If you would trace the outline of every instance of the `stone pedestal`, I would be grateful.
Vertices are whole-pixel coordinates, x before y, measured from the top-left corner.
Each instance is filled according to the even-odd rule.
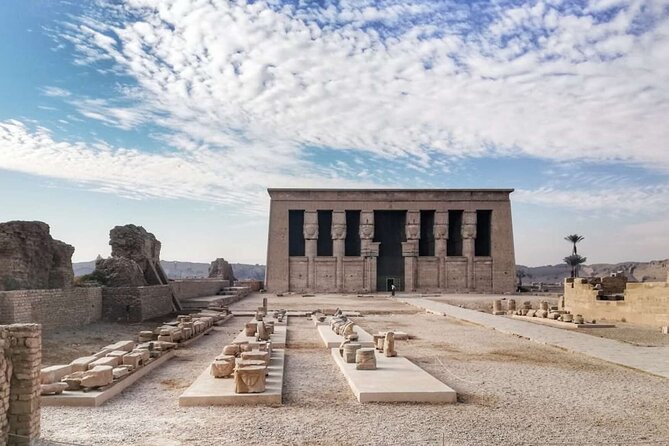
[[[235,369],[235,356],[231,355],[223,355],[218,357],[212,362],[210,371],[212,376],[216,378],[225,378],[230,377],[233,373]]]
[[[376,370],[376,363],[375,348],[361,348],[356,351],[356,370]]]
[[[266,385],[266,367],[260,366],[249,366],[251,367],[239,368],[234,371],[235,385],[235,393],[261,393],[265,391]]]
[[[361,348],[361,345],[357,343],[350,343],[343,346],[343,352],[342,357],[346,363],[356,363],[356,355],[357,351]]]

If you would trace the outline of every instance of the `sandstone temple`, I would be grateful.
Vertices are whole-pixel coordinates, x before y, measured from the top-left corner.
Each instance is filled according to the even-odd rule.
[[[439,291],[514,292],[515,264],[510,199],[512,189],[356,190],[310,189],[268,189],[271,200],[270,210],[266,286],[270,292],[361,292],[390,291],[393,285],[397,291]]]

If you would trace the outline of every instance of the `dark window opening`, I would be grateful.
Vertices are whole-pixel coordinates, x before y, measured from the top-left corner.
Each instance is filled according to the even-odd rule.
[[[361,210],[351,210],[353,211],[346,210],[346,225],[345,256],[361,256],[361,244],[359,230]]]
[[[305,256],[304,224],[304,210],[289,210],[289,256]]]
[[[448,217],[449,224],[448,233],[449,236],[447,244],[447,256],[462,256],[463,249],[462,236],[462,232],[463,210],[448,210]]]
[[[475,256],[491,256],[491,220],[492,210],[477,210],[477,227],[475,243]]]
[[[317,212],[318,218],[318,229],[317,252],[317,256],[333,256],[333,245],[331,232],[332,218],[332,210],[320,210]]]
[[[419,252],[419,256],[435,256],[435,251],[434,226],[435,212],[434,210],[422,210],[420,213],[420,229]]]

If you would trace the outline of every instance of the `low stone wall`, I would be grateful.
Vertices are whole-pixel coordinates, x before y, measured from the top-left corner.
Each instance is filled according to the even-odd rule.
[[[191,280],[179,280],[171,281],[169,284],[176,297],[180,300],[185,300],[200,297],[215,295],[224,288],[230,286],[230,280],[214,279],[193,279]]]
[[[102,318],[107,321],[116,322],[139,322],[173,313],[172,300],[172,293],[169,285],[159,285],[157,286],[129,287],[106,287],[102,289]]]
[[[0,444],[15,445],[28,445],[40,436],[40,380],[41,358],[41,327],[36,324],[17,324],[13,325],[0,326]]]
[[[235,282],[235,285],[239,287],[247,287],[252,292],[257,292],[264,288],[264,284],[263,281],[257,280],[245,279],[247,280],[239,280]]]
[[[628,283],[624,290],[624,300],[598,300],[599,291],[585,279],[566,279],[564,285],[564,295],[565,309],[575,314],[580,314],[589,319],[617,321],[623,321],[655,328],[669,325],[669,282]]]
[[[102,293],[101,288],[72,288],[68,289],[53,289],[4,291],[0,292],[0,324],[25,323],[41,323],[45,329],[74,326],[86,325],[101,319],[102,301]]]

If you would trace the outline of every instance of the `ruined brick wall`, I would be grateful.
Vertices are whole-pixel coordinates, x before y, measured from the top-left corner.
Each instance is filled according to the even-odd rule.
[[[0,291],[0,323],[4,324],[21,323],[41,323],[45,329],[85,325],[101,320],[102,300],[101,288],[72,288],[70,289],[34,290]]]
[[[669,282],[628,283],[624,291],[624,300],[611,301],[607,300],[598,300],[597,297],[600,292],[587,279],[577,278],[575,279],[566,279],[564,285],[564,295],[565,309],[575,314],[581,314],[587,319],[618,321],[623,321],[654,328],[669,325]]]
[[[215,295],[224,288],[230,286],[230,282],[227,280],[215,279],[205,279],[203,280],[181,280],[171,281],[169,285],[178,299],[183,300],[199,297]]]
[[[40,380],[41,358],[41,327],[36,324],[14,324],[16,325],[0,326],[0,443],[11,445],[30,445],[31,441],[39,437],[40,427]]]
[[[139,322],[153,318],[169,314],[173,311],[171,292],[169,285],[163,285],[159,286],[133,287],[107,287],[102,289],[102,319],[114,322]]]

